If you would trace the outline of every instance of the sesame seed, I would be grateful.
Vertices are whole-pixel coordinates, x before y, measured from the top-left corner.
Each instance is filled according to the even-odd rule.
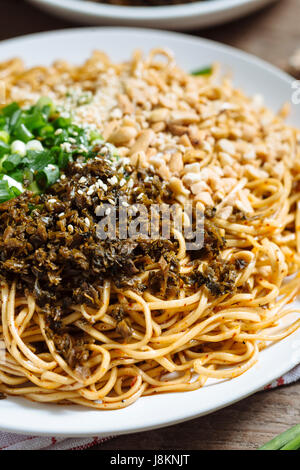
[[[61,144],[61,148],[68,153],[70,153],[72,151],[72,147],[70,143],[69,142],[65,142]]]
[[[56,167],[52,164],[48,164],[46,168],[48,170],[52,170],[52,171],[56,169]]]
[[[108,182],[112,185],[116,185],[118,182],[118,178],[114,175],[112,178],[108,179]]]

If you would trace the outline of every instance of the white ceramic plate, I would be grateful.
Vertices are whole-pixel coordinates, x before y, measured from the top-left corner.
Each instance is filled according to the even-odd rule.
[[[232,380],[208,385],[197,391],[162,395],[142,398],[128,408],[117,411],[97,411],[74,406],[43,405],[29,402],[21,398],[9,398],[0,402],[0,429],[19,433],[78,436],[91,435],[107,435],[134,432],[167,425],[210,413],[252,394],[296,365],[300,362],[300,330],[288,338],[270,347],[261,353],[258,364],[242,376]],[[260,60],[231,48],[212,42],[178,34],[138,29],[114,28],[87,28],[39,34],[7,41],[0,43],[0,61],[16,55],[24,58],[28,65],[47,64],[60,57],[75,63],[83,61],[96,48],[102,48],[116,61],[127,59],[138,44],[145,52],[156,46],[166,46],[174,51],[178,61],[187,71],[207,65],[214,61],[223,62],[225,70],[232,70],[236,85],[243,88],[248,94],[260,93],[264,95],[267,104],[276,112],[284,102],[291,101],[292,91],[292,80],[289,76]],[[300,124],[300,105],[292,105],[290,121],[296,125]]]
[[[48,12],[66,19],[92,25],[104,25],[145,26],[150,27],[183,30],[191,28],[212,26],[236,19],[252,12],[276,0],[215,0],[197,1],[193,3],[169,6],[151,7],[132,7],[112,5],[97,3],[86,0],[28,0]]]

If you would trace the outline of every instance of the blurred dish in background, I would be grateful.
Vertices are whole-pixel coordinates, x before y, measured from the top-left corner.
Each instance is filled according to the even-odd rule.
[[[152,6],[173,5],[178,4],[189,3],[197,1],[198,0],[90,0],[92,1],[100,3],[107,3],[115,5],[130,6],[141,6],[148,7]],[[206,0],[199,0],[202,1],[208,1]]]
[[[251,13],[276,0],[205,0],[201,1],[181,0],[149,0],[148,2],[140,0],[105,0],[101,1],[75,0],[27,0],[45,11],[68,20],[93,25],[113,25],[142,26],[182,30],[218,25],[241,17]],[[150,6],[146,9],[145,6],[125,6],[131,3],[134,4],[148,3],[154,5],[154,3],[162,5],[160,6]],[[179,3],[175,4],[170,5],[170,3]]]

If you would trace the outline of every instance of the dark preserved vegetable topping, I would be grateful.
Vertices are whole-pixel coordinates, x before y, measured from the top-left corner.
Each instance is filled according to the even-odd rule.
[[[139,203],[149,206],[153,204],[173,204],[175,199],[167,184],[150,169],[140,170],[120,161],[112,162],[108,153],[99,147],[99,155],[88,161],[77,160],[68,165],[62,178],[42,195],[35,195],[28,191],[0,205],[0,271],[2,279],[9,282],[16,281],[18,289],[34,295],[37,303],[45,315],[48,334],[54,342],[56,348],[72,368],[79,366],[89,357],[89,351],[85,344],[92,340],[78,331],[70,331],[63,326],[62,319],[69,313],[71,304],[84,304],[100,307],[104,280],[111,280],[117,288],[130,288],[142,292],[146,289],[160,298],[176,298],[183,283],[196,288],[206,286],[212,295],[219,296],[233,289],[237,270],[244,268],[244,260],[237,260],[234,265],[218,259],[220,251],[225,246],[225,242],[214,222],[215,209],[208,209],[205,214],[203,247],[189,252],[193,269],[188,276],[180,276],[179,261],[177,257],[178,243],[171,233],[171,239],[150,239],[140,236],[134,239],[113,238],[100,239],[97,234],[97,209],[103,204],[111,204],[112,209],[125,195],[130,206]],[[116,333],[126,340],[131,337],[132,331],[129,317],[122,309],[115,313],[116,323]],[[139,274],[149,271],[146,281],[141,281]],[[88,372],[81,368],[77,373],[84,374]],[[203,269],[203,260],[209,263]]]

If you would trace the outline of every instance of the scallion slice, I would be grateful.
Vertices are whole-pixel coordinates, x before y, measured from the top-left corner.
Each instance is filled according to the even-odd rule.
[[[6,158],[2,164],[2,167],[8,172],[10,172],[16,168],[19,164],[22,158],[20,155],[15,153],[15,154],[10,155]]]
[[[300,448],[300,423],[279,435],[258,449],[260,450],[296,450]]]
[[[37,177],[36,178],[38,185],[42,188],[46,188],[50,186],[56,182],[59,178],[60,174],[59,166],[50,164],[42,170],[37,173]]]
[[[200,68],[202,69],[195,70],[191,72],[191,75],[197,76],[204,75],[209,75],[211,74],[213,70],[212,66],[207,66],[209,67]]]

